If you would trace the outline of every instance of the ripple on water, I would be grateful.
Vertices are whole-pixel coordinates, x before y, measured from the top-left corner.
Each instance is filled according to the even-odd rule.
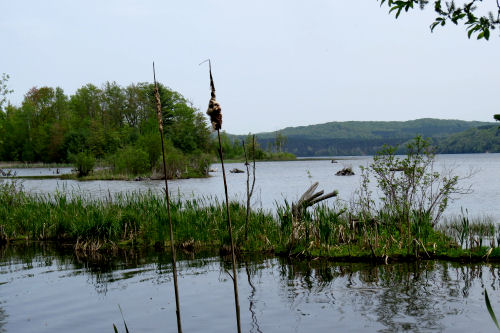
[[[321,262],[291,262],[275,258],[260,258],[239,265],[238,278],[243,331],[256,332],[320,332],[343,331],[372,332],[414,331],[485,332],[495,329],[484,306],[483,286],[489,289],[494,309],[500,309],[500,298],[497,291],[500,286],[498,265],[461,265],[444,262],[429,262],[380,266],[361,264]],[[175,306],[169,257],[164,254],[151,253],[142,255],[136,260],[121,256],[107,257],[102,261],[44,250],[43,255],[32,249],[26,253],[5,249],[0,266],[1,297],[0,302],[0,331],[13,332],[91,332],[112,331],[112,323],[123,329],[118,303],[122,309],[131,332],[161,331],[176,332]],[[228,266],[218,257],[202,257],[195,259],[181,259],[179,263],[179,284],[183,327],[186,332],[234,332],[236,324],[232,281],[225,270]]]

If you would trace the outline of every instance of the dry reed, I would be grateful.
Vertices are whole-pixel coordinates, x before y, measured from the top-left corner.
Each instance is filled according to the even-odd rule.
[[[156,81],[155,72],[154,61],[153,63],[154,87],[154,91],[157,109],[157,116],[158,122],[161,141],[164,174],[165,184],[165,194],[166,198],[168,219],[169,223],[170,241],[172,256],[173,275],[175,292],[176,310],[177,324],[178,332],[181,333],[182,332],[180,312],[179,298],[177,278],[176,259],[173,231],[171,215],[170,208],[170,201],[168,188],[167,173],[165,157],[165,153],[163,135],[163,127],[162,116],[161,103],[158,86]]]
[[[236,260],[234,246],[230,213],[226,178],[224,164],[220,132],[222,125],[222,117],[221,108],[219,104],[216,100],[215,86],[214,85],[211,69],[211,63],[208,59],[209,65],[210,84],[211,92],[211,96],[208,107],[207,114],[209,115],[213,130],[216,130],[218,135],[219,153],[223,175],[226,205],[227,218],[227,222],[230,241],[232,262],[232,270],[233,274],[231,277],[233,281],[237,327],[238,333],[241,333],[240,309],[239,305],[238,288],[237,283]]]

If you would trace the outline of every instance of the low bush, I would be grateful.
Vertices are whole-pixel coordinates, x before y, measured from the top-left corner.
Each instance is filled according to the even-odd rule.
[[[73,163],[79,177],[87,176],[88,175],[93,171],[95,164],[95,158],[88,152],[81,152],[77,154],[72,156]]]

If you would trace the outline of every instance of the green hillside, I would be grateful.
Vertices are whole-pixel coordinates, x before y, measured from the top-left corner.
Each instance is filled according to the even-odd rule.
[[[432,138],[435,143],[440,145],[440,152],[484,152],[490,137],[493,133],[491,128],[497,128],[498,124],[486,122],[473,121],[451,120],[425,118],[408,121],[362,121],[332,122],[315,125],[286,128],[277,132],[257,133],[259,144],[263,147],[273,147],[277,134],[286,137],[285,150],[298,156],[324,156],[347,155],[370,155],[376,153],[384,144],[393,145],[401,144],[418,135]],[[471,136],[464,131],[477,130],[468,140],[458,135],[454,142],[451,138],[460,133]],[[480,131],[484,144],[475,143],[475,137]],[[492,144],[491,149],[497,149],[496,145]],[[459,146],[458,142],[463,142],[465,146]]]
[[[438,142],[439,152],[444,153],[483,153],[485,152],[496,153],[500,152],[500,129],[497,123],[496,125],[487,125],[469,129],[465,131],[451,135],[443,139]]]

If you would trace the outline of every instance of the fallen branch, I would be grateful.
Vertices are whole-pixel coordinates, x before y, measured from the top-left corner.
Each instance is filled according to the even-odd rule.
[[[304,192],[304,193],[296,203],[292,203],[292,215],[297,221],[301,220],[307,208],[327,199],[334,197],[338,195],[338,191],[335,190],[325,195],[323,190],[318,192],[314,193],[316,190],[319,184],[318,182],[313,183],[308,190]]]
[[[310,207],[320,202],[338,195],[338,191],[335,190],[325,195],[323,190],[315,193],[319,183],[315,182],[304,193],[296,203],[292,203],[292,224],[291,245],[293,246],[295,239],[295,234],[299,232],[296,230],[296,226],[301,222],[304,215],[308,207]]]

